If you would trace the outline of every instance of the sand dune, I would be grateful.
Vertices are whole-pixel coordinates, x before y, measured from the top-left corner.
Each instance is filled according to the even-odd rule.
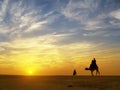
[[[120,76],[103,76],[99,77],[83,76],[75,76],[77,77],[69,76],[0,76],[0,90],[120,90]]]

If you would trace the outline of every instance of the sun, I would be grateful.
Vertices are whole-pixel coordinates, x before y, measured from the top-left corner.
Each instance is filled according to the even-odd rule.
[[[24,69],[25,75],[29,76],[36,75],[36,68],[32,67],[27,67]]]
[[[32,75],[34,73],[32,72],[34,71],[30,70],[28,71],[29,75]]]
[[[28,75],[33,75],[34,73],[35,72],[31,69],[30,69],[26,72],[28,72]]]

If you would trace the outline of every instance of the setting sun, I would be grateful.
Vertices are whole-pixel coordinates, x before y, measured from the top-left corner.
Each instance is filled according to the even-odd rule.
[[[33,69],[29,69],[27,72],[27,75],[33,75],[34,73]]]
[[[28,75],[30,75],[34,74],[33,73],[32,69],[31,71],[30,69],[28,73],[30,74]]]

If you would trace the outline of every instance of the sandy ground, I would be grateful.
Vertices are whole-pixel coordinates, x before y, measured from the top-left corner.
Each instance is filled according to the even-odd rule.
[[[0,76],[0,90],[120,90],[120,76],[102,76],[98,77],[84,76],[75,76],[77,77],[69,76],[28,76],[30,77],[26,76]]]

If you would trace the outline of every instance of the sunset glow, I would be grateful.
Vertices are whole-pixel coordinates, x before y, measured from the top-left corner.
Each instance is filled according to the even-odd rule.
[[[33,70],[28,70],[28,75],[34,75],[34,74]]]
[[[88,75],[90,74],[83,69],[90,66],[91,61],[95,56],[97,63],[100,68],[101,73],[104,75],[120,75],[119,68],[120,70],[120,10],[120,0],[29,0],[29,2],[25,0],[0,0],[0,74],[4,74],[41,75],[71,75],[73,70],[76,69],[79,75]]]

